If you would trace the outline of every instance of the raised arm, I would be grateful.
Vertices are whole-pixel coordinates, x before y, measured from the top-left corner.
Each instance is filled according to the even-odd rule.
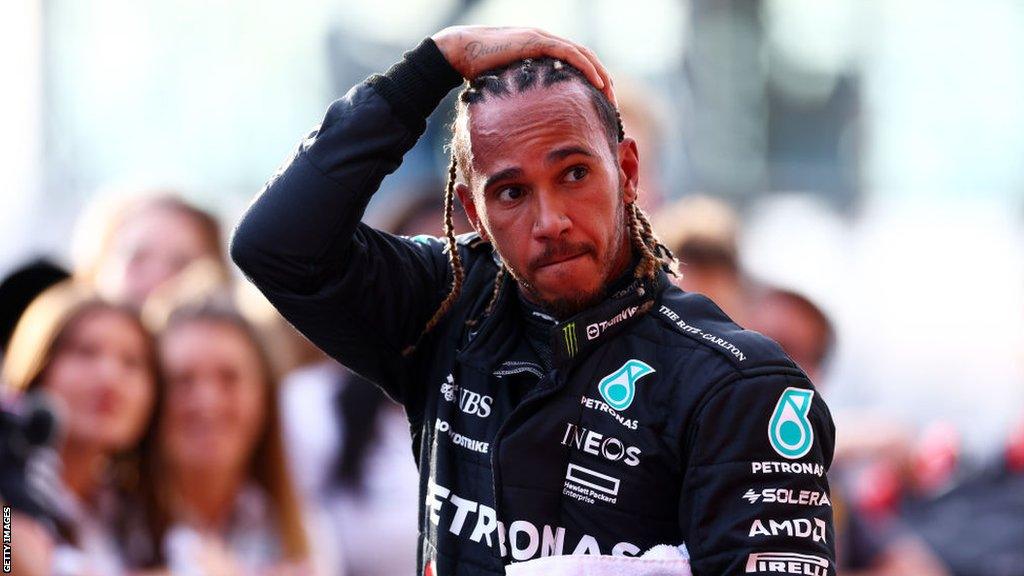
[[[231,256],[235,262],[290,322],[327,353],[385,388],[394,397],[402,401],[405,364],[400,352],[414,341],[452,283],[441,241],[414,242],[379,232],[361,223],[365,208],[384,177],[394,171],[425,129],[426,119],[451,89],[485,70],[523,58],[547,55],[561,58],[585,72],[594,84],[611,91],[606,72],[585,48],[534,29],[452,27],[424,41],[384,74],[372,76],[330,106],[319,128],[307,136],[284,167],[272,177],[238,224],[232,239]]]
[[[385,176],[393,172],[424,130],[427,117],[450,89],[463,81],[430,40],[426,40],[383,75],[372,76],[330,106],[320,126],[302,141],[292,157],[269,181],[237,225],[231,241],[231,258],[289,321],[324,351],[400,397],[401,349],[410,343],[426,312],[442,297],[447,283],[447,266],[436,243],[415,244],[374,230],[360,222],[368,202]]]

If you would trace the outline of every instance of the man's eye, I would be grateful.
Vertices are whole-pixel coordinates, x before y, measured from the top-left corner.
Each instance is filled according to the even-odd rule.
[[[566,172],[565,179],[567,181],[574,182],[579,181],[583,179],[588,175],[589,171],[585,166],[579,165],[571,168]]]
[[[505,202],[512,202],[521,198],[524,194],[523,188],[515,186],[509,186],[498,191],[498,199]]]

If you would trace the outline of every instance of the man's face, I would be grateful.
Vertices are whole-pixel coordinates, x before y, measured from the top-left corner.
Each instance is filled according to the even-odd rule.
[[[469,129],[473,162],[468,185],[457,186],[457,191],[476,230],[490,240],[528,297],[564,318],[602,299],[607,282],[622,273],[630,260],[630,246],[625,216],[625,206],[635,200],[638,162],[635,143],[629,139],[617,145],[614,153],[587,90],[578,82],[567,82],[504,98],[492,97],[471,107]]]

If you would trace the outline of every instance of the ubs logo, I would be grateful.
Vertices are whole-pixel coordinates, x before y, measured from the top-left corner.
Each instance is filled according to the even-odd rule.
[[[485,418],[490,415],[493,402],[493,398],[488,395],[483,395],[463,388],[454,383],[453,375],[449,374],[441,385],[440,391],[443,397],[446,401],[456,403],[461,411],[467,414]]]

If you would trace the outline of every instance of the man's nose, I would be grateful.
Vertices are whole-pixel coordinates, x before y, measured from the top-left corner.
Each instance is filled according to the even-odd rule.
[[[536,200],[536,210],[533,231],[534,238],[546,240],[556,239],[568,233],[572,226],[572,222],[566,210],[567,206],[565,202],[555,194],[540,190],[535,196]]]

